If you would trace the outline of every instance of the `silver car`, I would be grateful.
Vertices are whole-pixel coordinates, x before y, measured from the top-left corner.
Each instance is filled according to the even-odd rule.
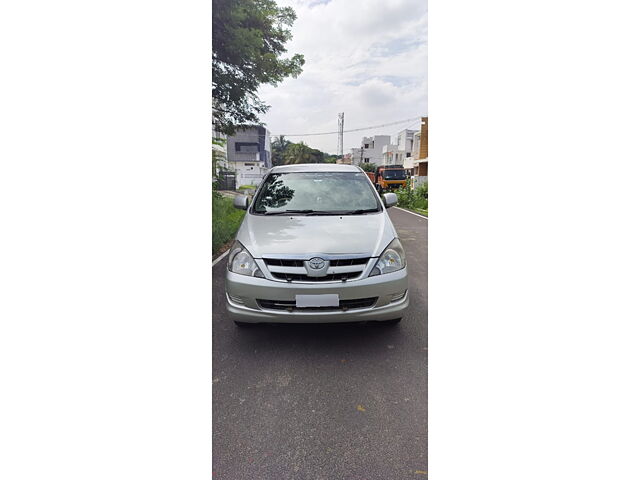
[[[333,164],[302,164],[275,167],[268,172],[252,200],[240,194],[233,201],[237,208],[248,209],[229,254],[226,275],[226,292],[228,313],[238,326],[262,322],[307,323],[368,321],[398,323],[409,304],[407,271],[405,253],[385,208],[397,204],[396,194],[388,193],[380,199],[367,175],[359,167]]]

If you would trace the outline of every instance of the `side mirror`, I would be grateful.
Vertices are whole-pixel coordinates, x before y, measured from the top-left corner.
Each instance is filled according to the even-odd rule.
[[[397,199],[397,195],[394,193],[386,193],[383,195],[383,199],[385,206],[385,207],[389,208],[394,206],[397,205],[398,200]]]
[[[249,202],[249,198],[245,195],[236,195],[234,198],[233,202],[233,206],[236,208],[240,209],[245,210],[248,208]]]

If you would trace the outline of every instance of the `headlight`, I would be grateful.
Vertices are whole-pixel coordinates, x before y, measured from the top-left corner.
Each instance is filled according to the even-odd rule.
[[[228,268],[231,272],[243,275],[265,278],[263,274],[253,258],[240,242],[236,241],[230,250],[228,262]]]
[[[390,243],[380,256],[375,266],[369,276],[373,276],[383,274],[394,272],[400,270],[406,266],[406,260],[404,250],[399,240],[396,238]]]

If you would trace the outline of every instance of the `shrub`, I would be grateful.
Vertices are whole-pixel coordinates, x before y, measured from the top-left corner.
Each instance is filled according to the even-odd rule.
[[[215,257],[224,245],[233,239],[240,225],[245,214],[244,210],[237,209],[233,207],[233,199],[227,197],[217,196],[214,195],[212,200],[213,236],[213,253]]]
[[[428,187],[426,183],[417,187],[414,191],[407,187],[396,190],[396,192],[398,199],[398,206],[404,208],[416,210],[416,209],[427,210],[428,208]]]

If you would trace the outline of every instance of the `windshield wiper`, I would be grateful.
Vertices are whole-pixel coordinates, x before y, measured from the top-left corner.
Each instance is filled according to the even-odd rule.
[[[366,213],[377,212],[381,211],[377,208],[372,208],[370,209],[360,209],[344,212],[343,215],[357,215]]]
[[[265,212],[264,215],[278,215],[299,214],[309,214],[313,212],[314,212],[314,210],[308,209],[297,210],[293,209],[288,209],[290,210],[279,211]]]
[[[335,215],[335,216],[342,215],[355,215],[372,212],[377,212],[381,210],[375,208],[373,209],[362,209],[346,211],[326,211],[322,210],[302,209],[297,210],[295,209],[290,209],[282,211],[276,211],[261,213],[267,215],[279,215],[302,214],[308,216]]]

